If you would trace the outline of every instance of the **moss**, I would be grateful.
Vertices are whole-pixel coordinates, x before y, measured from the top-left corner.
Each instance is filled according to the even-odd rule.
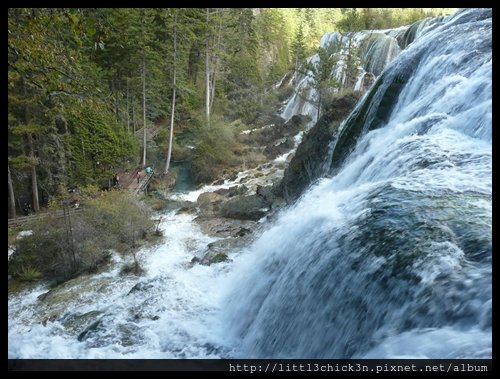
[[[15,278],[9,278],[8,285],[8,294],[16,294],[28,289],[32,288],[38,284],[38,282],[27,281],[23,281]]]
[[[228,258],[227,254],[223,253],[224,252],[219,252],[211,259],[211,263],[217,263],[222,262],[227,260]]]

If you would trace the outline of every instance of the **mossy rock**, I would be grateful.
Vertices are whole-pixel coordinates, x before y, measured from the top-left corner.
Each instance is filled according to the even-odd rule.
[[[227,261],[228,257],[227,254],[223,253],[224,252],[219,252],[211,259],[211,263],[217,263]]]
[[[269,209],[270,204],[263,198],[257,195],[251,195],[247,196],[240,196],[232,198],[222,205],[221,214],[224,217],[245,220],[252,220],[257,221],[265,215]]]

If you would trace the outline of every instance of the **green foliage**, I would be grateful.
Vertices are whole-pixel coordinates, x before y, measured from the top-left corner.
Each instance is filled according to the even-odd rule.
[[[133,250],[137,245],[138,240],[143,238],[152,227],[153,223],[150,219],[150,211],[134,197],[128,193],[119,191],[110,191],[102,194],[100,197],[88,201],[87,205],[88,209],[84,213],[84,218],[86,222],[92,225],[100,231],[100,242],[102,246],[108,249],[115,249],[124,251]]]
[[[337,42],[333,42],[325,47],[320,47],[317,52],[319,58],[317,62],[313,63],[309,63],[306,67],[311,73],[311,77],[313,81],[313,85],[318,94],[318,97],[316,105],[318,110],[318,119],[319,119],[324,103],[324,98],[327,92],[334,88],[339,88],[340,84],[332,75],[333,70],[339,59],[339,45]]]
[[[42,275],[37,269],[32,267],[33,266],[22,266],[20,270],[17,274],[17,278],[22,281],[36,281],[40,279]]]
[[[124,160],[136,158],[138,151],[138,142],[121,127],[109,112],[92,106],[84,107],[78,107],[70,116],[68,122],[69,128],[72,133],[69,142],[71,161],[69,180],[69,185],[79,185],[98,184],[100,179],[107,178],[114,173],[112,167],[118,167]]]
[[[198,130],[197,135],[198,142],[193,157],[192,165],[196,182],[207,182],[213,180],[221,175],[224,169],[236,165],[238,161],[234,152],[238,150],[238,145],[235,138],[234,132],[234,128],[221,122],[216,122],[209,128],[203,127]]]
[[[199,138],[190,134],[196,127],[205,106],[205,60],[208,47],[210,81],[214,91],[212,117],[231,121],[239,119],[248,124],[258,122],[260,115],[270,109],[276,100],[266,94],[266,87],[280,80],[292,68],[299,69],[306,57],[314,53],[324,32],[340,30],[345,33],[361,29],[386,28],[409,24],[421,18],[449,12],[453,9],[430,8],[208,8],[210,21],[206,21],[207,8],[8,8],[8,152],[14,198],[30,196],[32,177],[37,176],[39,190],[47,199],[74,185],[97,185],[111,173],[112,167],[121,167],[127,161],[138,162],[140,155],[139,145],[129,137],[143,125],[142,81],[146,78],[146,110],[147,124],[169,118],[172,93],[173,59],[173,27],[175,19],[177,34],[176,64],[177,72],[174,157],[186,154],[185,145]],[[209,161],[218,166],[223,160],[202,143],[200,156],[214,157]],[[358,60],[353,48],[346,63],[354,69]],[[165,147],[159,140],[159,157],[163,159]],[[318,75],[320,87],[329,84]]]
[[[306,49],[305,38],[303,28],[303,24],[301,23],[293,41],[291,45],[291,50],[293,57],[295,70],[298,70],[305,62],[306,57],[307,59],[306,53]]]
[[[61,218],[46,217],[31,224],[32,235],[17,239],[15,243],[15,252],[9,261],[9,273],[15,277],[25,280],[40,276],[35,275],[35,270],[49,280],[53,280],[57,283],[68,279],[83,271],[94,271],[108,260],[110,249],[126,254],[131,254],[136,262],[136,249],[148,233],[153,233],[153,222],[150,218],[150,211],[128,193],[117,191],[111,191],[87,200],[85,211],[80,214],[71,214],[70,225]]]
[[[343,8],[341,11],[342,17],[337,23],[338,30],[342,32],[354,32],[359,31],[364,29],[365,24],[362,19],[362,14],[355,8]]]

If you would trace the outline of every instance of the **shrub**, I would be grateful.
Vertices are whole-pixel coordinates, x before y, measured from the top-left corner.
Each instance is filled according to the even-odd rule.
[[[65,222],[64,218],[55,218],[48,216],[29,225],[32,234],[16,240],[15,252],[9,261],[9,273],[18,279],[29,280],[43,276],[58,283],[71,278],[83,271],[93,271],[109,260],[109,250],[113,249],[133,256],[135,265],[139,266],[135,254],[138,246],[147,233],[153,229],[153,222],[150,218],[149,210],[140,203],[138,199],[127,193],[118,191],[110,191],[99,196],[88,200],[84,212],[77,214],[72,214],[70,219]],[[135,272],[140,272],[137,266]]]
[[[17,274],[17,278],[22,281],[35,281],[40,279],[42,275],[40,271],[39,271],[35,268],[31,266],[22,266],[20,270]]]
[[[226,168],[237,165],[239,161],[234,153],[240,149],[240,147],[235,138],[235,129],[228,125],[219,122],[215,122],[210,128],[204,127],[199,128],[197,135],[198,139],[198,144],[193,156],[192,167],[195,179],[198,183],[205,182],[209,182],[219,177]]]

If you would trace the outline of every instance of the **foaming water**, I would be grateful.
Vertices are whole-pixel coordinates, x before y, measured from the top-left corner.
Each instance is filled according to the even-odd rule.
[[[223,338],[212,331],[218,320],[213,318],[217,310],[220,281],[226,274],[227,264],[221,263],[213,267],[199,265],[189,266],[191,258],[205,249],[206,244],[214,240],[201,233],[192,222],[192,216],[167,214],[160,226],[166,237],[165,243],[153,249],[145,249],[139,253],[147,274],[143,277],[119,276],[120,257],[116,255],[117,264],[113,270],[102,274],[78,278],[65,284],[57,290],[54,299],[38,300],[39,295],[48,292],[47,288],[41,287],[9,299],[9,358],[213,358],[223,356],[229,352],[223,346]],[[81,336],[88,327],[88,332]]]
[[[379,30],[368,30],[352,33],[343,33],[335,32],[325,33],[320,40],[320,47],[325,48],[330,44],[335,44],[339,47],[334,52],[339,58],[331,74],[332,78],[348,87],[353,85],[346,85],[346,61],[349,51],[349,47],[359,49],[360,64],[357,68],[357,78],[352,89],[361,90],[371,87],[371,83],[366,82],[368,74],[378,77],[389,64],[401,53],[402,49],[399,40],[404,39],[403,48],[413,41],[416,37],[421,35],[427,26],[431,25],[441,18],[432,19],[428,18],[414,23],[414,24],[393,29]],[[308,125],[313,125],[317,120],[317,92],[313,84],[310,73],[305,75],[296,73],[294,79],[297,83],[294,94],[287,102],[281,114],[284,119],[288,120],[296,114],[308,115],[312,118]],[[317,53],[307,59],[310,64],[316,64],[320,60]]]
[[[487,358],[492,356],[492,318],[491,261],[492,253],[491,10],[464,10],[415,32],[417,38],[394,59],[346,122],[325,163],[331,175],[318,181],[295,205],[283,211],[273,226],[245,251],[231,254],[233,261],[207,266],[189,264],[193,256],[201,256],[213,238],[204,235],[193,222],[194,216],[165,214],[160,226],[166,238],[160,246],[143,249],[139,254],[147,273],[141,277],[119,275],[120,266],[129,259],[115,254],[113,267],[107,272],[79,277],[48,293],[44,285],[9,297],[8,358],[225,358],[229,357],[318,358]],[[178,195],[179,199],[195,200],[202,191],[228,187],[249,173],[244,171],[232,182]]]
[[[236,269],[224,312],[234,340],[240,342],[240,357],[303,358],[402,358],[491,358],[491,224],[492,165],[491,124],[491,10],[463,10],[428,29],[394,60],[343,126],[338,141],[333,147],[331,177],[320,180],[253,245],[244,266]]]

